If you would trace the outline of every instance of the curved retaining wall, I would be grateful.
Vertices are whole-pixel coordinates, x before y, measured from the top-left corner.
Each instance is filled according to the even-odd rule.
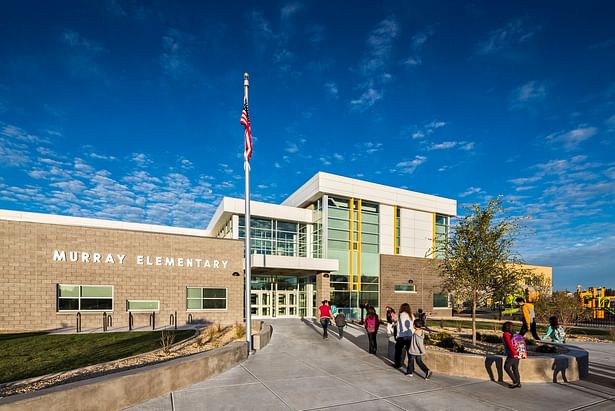
[[[567,345],[568,353],[551,356],[530,357],[520,361],[519,371],[523,382],[562,382],[575,381],[584,378],[588,375],[588,352],[577,347]],[[502,368],[506,357],[499,355],[491,355],[483,356],[471,354],[464,354],[432,350],[428,350],[424,357],[425,364],[435,373],[496,381],[510,380]],[[389,340],[389,358],[393,360],[395,343]]]
[[[247,358],[246,342],[233,342],[221,348],[202,353],[176,359],[161,363],[49,388],[35,392],[0,399],[0,411],[14,410],[25,411],[43,409],[47,411],[84,410],[112,410],[126,408],[189,386],[212,377],[235,366]],[[264,325],[253,337],[253,341],[258,341],[258,345],[254,345],[254,349],[262,349],[270,340],[273,328],[269,325]]]

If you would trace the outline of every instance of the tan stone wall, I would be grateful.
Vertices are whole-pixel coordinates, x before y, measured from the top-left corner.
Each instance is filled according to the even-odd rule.
[[[126,300],[160,300],[160,310],[157,314],[157,325],[168,325],[170,313],[177,311],[180,326],[186,322],[188,314],[186,307],[186,286],[228,288],[227,310],[192,312],[193,319],[228,324],[243,320],[243,245],[241,241],[180,235],[10,221],[0,221],[0,274],[2,279],[3,297],[0,301],[0,330],[18,330],[51,329],[75,326],[75,313],[57,313],[56,284],[97,285],[114,285],[113,327],[127,327]],[[137,255],[163,257],[203,259],[228,261],[226,268],[197,268],[195,260],[193,268],[173,266],[137,265]],[[101,263],[68,261],[68,251],[73,251],[104,254]],[[88,313],[82,312],[82,325],[84,329],[102,327],[102,313]],[[135,327],[148,326],[148,314],[135,314]],[[53,261],[54,249],[67,252],[67,262]],[[115,264],[103,263],[107,252],[114,256]],[[118,262],[117,254],[126,255],[124,264]],[[238,272],[240,276],[232,276],[232,272]]]
[[[380,316],[384,318],[386,305],[392,306],[397,312],[402,303],[409,303],[414,314],[420,308],[429,315],[438,316],[452,314],[450,309],[433,309],[433,294],[441,292],[441,280],[436,260],[424,258],[394,255],[381,255],[380,264]],[[394,293],[394,284],[407,284],[412,279],[417,293]]]

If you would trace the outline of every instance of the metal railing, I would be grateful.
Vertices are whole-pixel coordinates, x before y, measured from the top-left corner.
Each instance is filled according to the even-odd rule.
[[[81,314],[79,311],[76,315],[76,331],[77,333],[81,332]]]
[[[174,314],[170,314],[169,323],[170,326],[173,325],[175,330],[177,330],[177,311],[175,311]]]

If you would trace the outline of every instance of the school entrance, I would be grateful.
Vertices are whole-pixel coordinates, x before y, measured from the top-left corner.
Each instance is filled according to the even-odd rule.
[[[311,276],[304,277],[292,276],[264,276],[258,275],[253,277],[251,295],[251,314],[253,319],[292,318],[313,317],[315,310],[315,277]]]

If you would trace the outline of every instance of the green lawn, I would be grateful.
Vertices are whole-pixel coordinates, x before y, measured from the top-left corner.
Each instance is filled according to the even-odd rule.
[[[161,348],[160,336],[161,332],[122,332],[87,334],[51,335],[39,333],[0,334],[0,383],[8,382],[52,373],[65,371],[127,357]],[[193,330],[175,331],[175,342],[187,339],[193,335]]]

